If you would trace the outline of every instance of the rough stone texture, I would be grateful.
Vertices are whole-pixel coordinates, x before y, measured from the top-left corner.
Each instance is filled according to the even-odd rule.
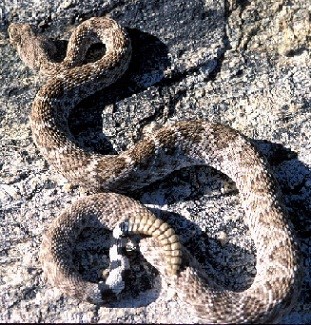
[[[311,206],[311,167],[310,58],[310,6],[307,1],[186,1],[82,1],[76,0],[58,1],[30,0],[21,2],[4,0],[0,4],[0,125],[1,129],[0,180],[0,214],[1,222],[0,245],[0,322],[149,322],[192,323],[197,321],[192,309],[175,298],[172,288],[163,288],[159,295],[160,282],[138,257],[132,271],[141,274],[135,286],[142,289],[141,294],[136,290],[130,295],[110,308],[101,308],[64,297],[55,289],[45,284],[37,258],[42,233],[63,208],[86,194],[82,189],[71,187],[45,163],[32,141],[28,118],[33,99],[41,84],[39,77],[25,67],[9,44],[6,30],[10,22],[30,22],[55,39],[68,37],[71,26],[87,18],[108,13],[129,29],[134,48],[133,60],[127,75],[116,84],[81,103],[70,121],[72,129],[83,145],[92,147],[100,152],[118,152],[129,146],[155,128],[173,120],[203,118],[228,124],[249,136],[269,160],[280,183],[286,203],[296,230],[304,268],[301,293],[297,304],[291,313],[283,319],[283,323],[311,323],[311,293],[311,227],[309,213]],[[248,286],[255,271],[254,250],[243,224],[243,214],[234,185],[227,177],[207,167],[197,167],[182,170],[132,196],[136,198],[170,221],[182,235],[182,240],[217,279],[229,288],[238,289]],[[90,241],[89,248],[94,244],[85,233],[77,250],[84,273],[107,260],[95,250],[86,249],[85,241]]]

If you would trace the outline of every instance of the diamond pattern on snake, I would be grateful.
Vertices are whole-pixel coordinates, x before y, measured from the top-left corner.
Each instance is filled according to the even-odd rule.
[[[67,295],[98,304],[115,297],[124,287],[122,275],[128,264],[124,247],[125,237],[135,233],[152,236],[141,240],[140,249],[143,254],[160,272],[164,280],[173,285],[180,299],[194,306],[198,317],[203,322],[220,323],[275,322],[290,309],[294,302],[298,288],[297,278],[298,262],[293,231],[277,184],[266,161],[243,134],[225,125],[212,123],[202,120],[182,121],[167,125],[118,155],[102,155],[89,152],[79,147],[68,126],[68,115],[82,99],[114,83],[127,70],[131,57],[131,42],[125,30],[115,21],[107,17],[95,17],[82,22],[72,33],[68,43],[66,56],[62,62],[53,62],[50,54],[56,51],[54,44],[46,38],[36,34],[28,24],[13,24],[9,26],[10,41],[25,64],[46,77],[46,81],[34,99],[30,117],[33,139],[44,158],[72,183],[103,193],[89,196],[77,202],[60,215],[43,237],[40,254],[43,269],[52,285],[57,286]],[[235,182],[245,214],[245,221],[248,226],[257,250],[257,273],[251,286],[242,292],[234,292],[214,285],[180,241],[172,228],[157,218],[147,209],[124,194],[141,188],[181,168],[194,165],[209,165],[226,174]],[[95,284],[84,281],[72,264],[72,246],[82,229],[92,224],[94,217],[113,232],[114,238],[110,253],[111,262],[106,281]],[[82,63],[91,44],[99,42],[105,43],[106,53],[95,62]],[[87,217],[91,212],[92,218]]]

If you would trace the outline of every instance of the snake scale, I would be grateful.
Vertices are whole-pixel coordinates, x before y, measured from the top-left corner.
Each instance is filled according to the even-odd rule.
[[[73,243],[83,228],[99,221],[111,230],[120,227],[120,221],[127,224],[127,234],[136,233],[151,235],[151,239],[142,240],[141,249],[156,267],[158,262],[160,272],[165,279],[173,284],[180,298],[194,306],[200,321],[215,323],[275,322],[293,305],[297,290],[297,280],[298,260],[293,231],[283,204],[280,192],[267,163],[245,136],[230,127],[201,120],[179,122],[162,127],[147,138],[140,141],[131,148],[117,155],[100,155],[80,148],[68,127],[68,114],[82,99],[113,83],[127,70],[131,56],[131,43],[124,29],[112,19],[96,17],[86,20],[73,31],[69,40],[65,59],[60,63],[52,60],[50,55],[57,51],[52,41],[37,35],[28,24],[11,24],[9,28],[10,41],[16,48],[22,60],[30,67],[47,76],[47,81],[37,94],[33,103],[30,120],[34,140],[45,159],[72,183],[97,191],[114,193],[104,193],[88,196],[74,204],[61,215],[44,235],[40,253],[43,269],[48,276],[50,283],[58,287],[65,293],[81,300],[87,300],[97,303],[110,298],[114,287],[113,278],[110,284],[104,283],[94,284],[84,281],[74,267],[71,256]],[[143,206],[122,194],[141,188],[167,175],[173,171],[192,165],[209,165],[229,176],[236,184],[245,213],[245,221],[248,226],[257,251],[257,273],[251,287],[241,292],[233,292],[212,284],[187,251],[180,243],[172,228],[155,217]],[[83,62],[91,43],[103,42],[107,50],[100,60],[87,63]],[[119,275],[118,267],[126,263],[120,262],[116,268]],[[124,254],[116,252],[121,259]]]

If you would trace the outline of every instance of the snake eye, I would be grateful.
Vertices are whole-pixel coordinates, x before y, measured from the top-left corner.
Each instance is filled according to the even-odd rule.
[[[9,39],[11,44],[15,44],[19,42],[20,40],[20,33],[18,31],[17,25],[15,24],[11,24],[8,29]]]

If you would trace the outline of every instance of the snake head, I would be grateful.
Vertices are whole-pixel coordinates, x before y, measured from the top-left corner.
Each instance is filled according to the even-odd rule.
[[[30,24],[12,23],[8,28],[9,40],[11,44],[15,47],[20,57],[25,64],[29,67],[34,70],[40,70],[42,63],[48,64],[51,61],[50,58],[52,56],[56,53],[56,47],[52,41],[42,36],[38,36]]]
[[[29,24],[12,23],[8,28],[9,40],[12,45],[16,47],[20,46],[22,44],[23,40],[29,38],[31,35],[32,37],[34,36],[34,32]]]
[[[15,47],[20,57],[24,63],[32,68],[34,68],[36,60],[38,56],[36,49],[36,35],[31,26],[29,24],[11,23],[8,29],[9,39],[12,46]]]

